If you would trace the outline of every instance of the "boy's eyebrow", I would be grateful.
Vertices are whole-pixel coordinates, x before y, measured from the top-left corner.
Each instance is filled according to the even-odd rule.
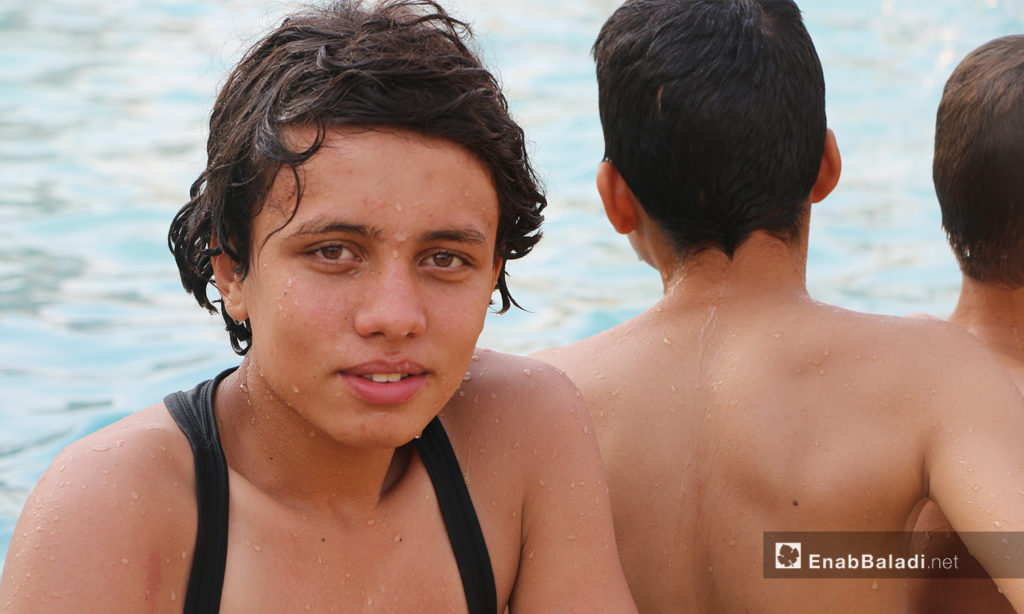
[[[471,243],[480,244],[487,243],[487,238],[485,234],[474,228],[468,227],[463,227],[459,228],[455,228],[432,231],[423,234],[422,238],[424,242],[440,241],[451,241],[463,243]]]
[[[351,224],[339,221],[327,221],[314,219],[307,222],[288,235],[295,237],[300,236],[316,235],[340,232],[359,235],[371,238],[378,238],[382,233],[381,229],[359,224]],[[473,244],[482,244],[487,243],[487,238],[484,233],[473,227],[455,227],[424,232],[419,239],[424,242],[445,241]]]
[[[379,236],[381,232],[380,229],[358,224],[350,224],[338,221],[327,221],[315,219],[307,222],[290,234],[290,236],[297,236],[316,235],[341,232],[342,233],[356,234],[372,238]]]

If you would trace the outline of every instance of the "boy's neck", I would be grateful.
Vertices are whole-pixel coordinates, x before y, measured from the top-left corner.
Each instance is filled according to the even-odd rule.
[[[737,249],[731,259],[720,249],[710,249],[693,255],[682,262],[676,261],[658,267],[662,277],[665,297],[661,304],[693,305],[715,301],[733,301],[756,302],[759,297],[806,298],[806,262],[807,252],[806,231],[799,233],[796,239],[786,242],[763,231],[756,231]]]
[[[955,310],[948,320],[968,330],[991,346],[1024,352],[1024,288],[1010,289],[979,282],[964,275],[959,300]]]

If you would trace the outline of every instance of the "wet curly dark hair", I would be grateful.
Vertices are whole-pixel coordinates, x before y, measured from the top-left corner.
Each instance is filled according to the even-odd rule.
[[[390,0],[367,7],[358,0],[341,0],[292,15],[250,49],[229,76],[216,101],[210,119],[207,166],[190,188],[190,199],[173,220],[167,239],[186,289],[205,308],[215,314],[219,307],[236,353],[245,354],[252,340],[249,322],[236,323],[207,291],[214,283],[211,257],[223,252],[233,260],[240,275],[248,274],[252,249],[252,222],[262,207],[276,174],[287,167],[298,181],[298,167],[313,156],[323,143],[328,129],[340,127],[393,127],[448,140],[470,150],[489,170],[498,196],[499,218],[495,256],[504,259],[497,283],[503,313],[516,304],[507,287],[505,262],[525,256],[538,241],[546,199],[528,159],[523,131],[509,115],[507,102],[497,82],[469,47],[471,29],[431,0]],[[318,136],[310,147],[297,151],[288,148],[286,129],[300,125],[316,126]],[[296,193],[296,208],[301,197],[301,186]]]

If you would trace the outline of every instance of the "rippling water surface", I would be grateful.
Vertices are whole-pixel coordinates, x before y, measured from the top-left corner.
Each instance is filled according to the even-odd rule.
[[[26,495],[54,455],[67,442],[235,363],[218,321],[199,310],[182,291],[165,244],[166,227],[203,163],[204,127],[217,85],[241,51],[294,4],[280,2],[169,0],[50,0],[28,3],[0,0],[0,457],[0,557]],[[959,287],[959,274],[944,242],[929,176],[934,112],[946,77],[967,51],[996,36],[1024,32],[1024,0],[806,0],[801,4],[826,70],[829,117],[844,155],[844,174],[836,193],[814,209],[808,283],[815,297],[851,308],[886,313],[949,312]],[[660,293],[657,275],[636,261],[626,242],[605,223],[591,180],[602,151],[589,47],[601,24],[619,1],[457,0],[448,4],[474,24],[487,60],[502,77],[516,115],[524,125],[551,198],[545,238],[533,255],[511,266],[513,292],[529,311],[490,317],[482,344],[522,353],[577,339],[616,324],[652,303]]]

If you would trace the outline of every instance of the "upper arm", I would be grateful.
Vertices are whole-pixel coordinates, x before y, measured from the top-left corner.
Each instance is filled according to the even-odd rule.
[[[532,452],[524,468],[523,531],[519,570],[510,605],[512,612],[558,611],[563,612],[636,612],[622,572],[615,543],[608,493],[602,464],[588,413],[575,389],[564,376],[547,368],[542,384],[532,390],[532,424],[528,424]]]
[[[1022,577],[1024,572],[1024,449],[1024,400],[1011,380],[988,353],[966,350],[958,364],[971,366],[942,374],[941,381],[943,388],[937,391],[940,412],[933,417],[926,460],[930,496],[937,502],[955,530],[960,534],[970,550],[992,576]],[[1018,610],[1024,610],[1024,580],[996,579],[997,583]]]
[[[99,612],[180,611],[182,593],[181,570],[190,563],[191,547],[181,549],[186,537],[194,528],[194,508],[189,497],[181,496],[189,486],[182,478],[172,452],[157,442],[161,436],[124,436],[109,428],[70,445],[54,460],[29,497],[13,533],[0,585],[0,603],[5,603],[5,612],[51,612],[58,608],[78,612]]]

